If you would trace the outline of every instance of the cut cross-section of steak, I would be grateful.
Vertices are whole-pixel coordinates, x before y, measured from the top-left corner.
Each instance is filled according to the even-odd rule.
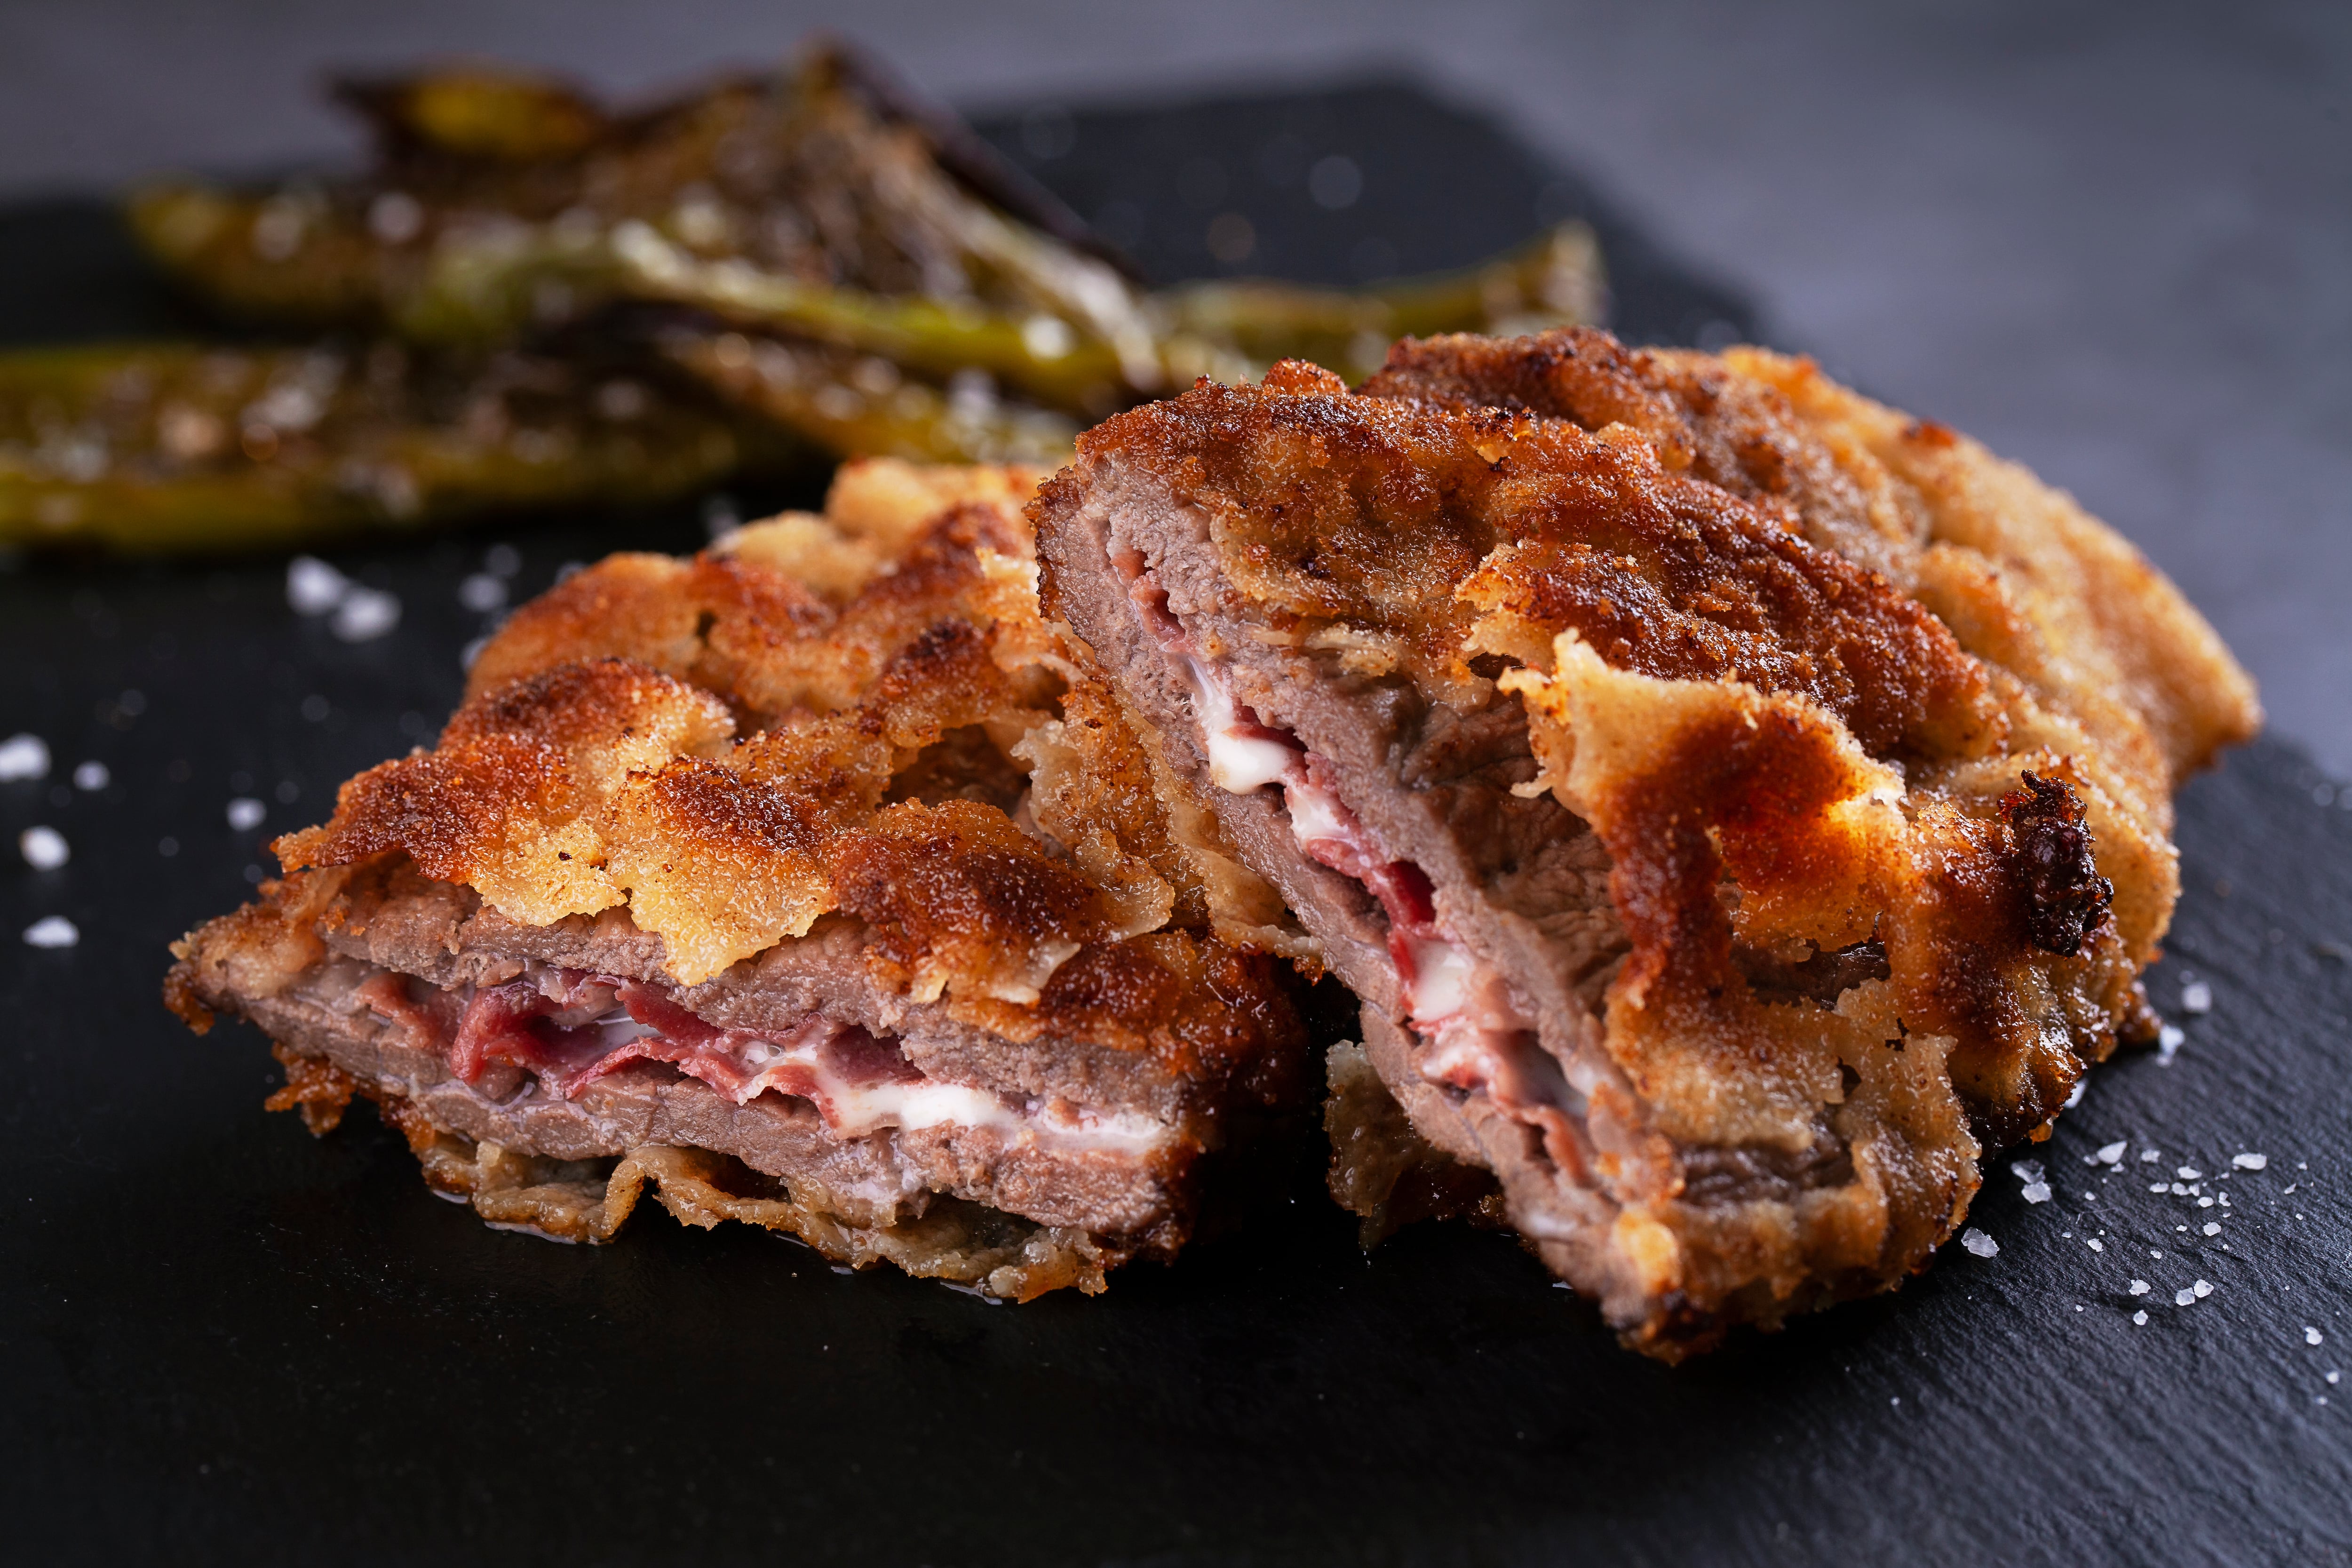
[[[289,1068],[280,1102],[330,1126],[354,1093],[373,1100],[416,1149],[430,1182],[501,1225],[572,1239],[608,1239],[646,1186],[689,1224],[732,1217],[791,1232],[845,1261],[877,1260],[1023,1298],[1065,1284],[1099,1290],[1106,1268],[1134,1256],[1172,1257],[1193,1223],[1202,1160],[1301,1107],[1308,1069],[1288,966],[1216,934],[1237,868],[1214,894],[1193,875],[1212,840],[1172,831],[1136,738],[1036,617],[1024,500],[1035,474],[872,463],[844,470],[824,517],[789,516],[737,531],[692,562],[615,556],[520,609],[478,658],[471,695],[436,744],[351,780],[330,822],[278,841],[287,877],[181,942],[166,996],[199,1028],[224,1011],[261,1026]]]
[[[2127,546],[2060,495],[1948,431],[1906,419],[1771,354],[1635,352],[1576,329],[1529,339],[1409,341],[1356,393],[1311,365],[1280,364],[1255,388],[1211,384],[1104,423],[1034,502],[1047,616],[1073,627],[1186,806],[1216,818],[1246,865],[1282,892],[1326,964],[1363,999],[1364,1054],[1423,1139],[1497,1177],[1513,1224],[1640,1346],[1671,1358],[1724,1331],[1900,1281],[1958,1226],[1985,1150],[2045,1127],[2092,1063],[2147,1017],[2137,985],[2176,896],[2169,795],[2181,776],[2259,723],[2251,687],[2201,619]]]

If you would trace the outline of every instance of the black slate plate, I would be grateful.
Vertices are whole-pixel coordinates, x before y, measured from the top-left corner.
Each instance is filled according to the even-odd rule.
[[[1118,1277],[1108,1296],[998,1308],[884,1271],[845,1278],[803,1248],[740,1227],[688,1233],[649,1206],[616,1246],[571,1249],[492,1231],[426,1194],[403,1146],[363,1112],[323,1142],[257,1107],[277,1075],[249,1031],[191,1039],[155,1001],[166,940],[242,897],[266,836],[323,813],[334,782],[433,728],[459,689],[457,649],[485,625],[454,596],[494,542],[518,552],[518,595],[614,546],[693,547],[701,515],[548,522],[335,558],[404,601],[398,634],[352,647],[288,610],[276,561],[200,567],[19,565],[0,578],[0,731],[46,736],[58,765],[42,782],[0,784],[0,829],[54,824],[75,854],[63,870],[0,869],[0,982],[15,1027],[0,1130],[0,1539],[15,1561],[867,1561],[898,1563],[2338,1562],[2352,1560],[2352,1387],[2326,1378],[2352,1362],[2352,1100],[2344,1043],[2352,998],[2352,811],[2291,747],[2262,742],[2187,792],[2180,831],[2188,893],[2154,994],[2187,1034],[2169,1066],[2146,1054],[2103,1070],[2039,1158],[2054,1195],[2032,1205],[2002,1161],[1971,1214],[1999,1256],[1953,1250],[1910,1287],[1672,1371],[1629,1355],[1504,1237],[1423,1226],[1366,1258],[1310,1182],[1257,1227]],[[1468,261],[1565,210],[1600,219],[1632,334],[1679,339],[1748,329],[1737,302],[1680,274],[1564,180],[1472,118],[1393,87],[1129,112],[1018,115],[987,129],[1164,276],[1203,268],[1198,238],[1217,211],[1249,217],[1266,268],[1345,279],[1353,266]],[[96,207],[80,204],[0,217],[0,324],[17,339],[154,328],[173,319]],[[1357,163],[1360,202],[1328,212],[1303,195],[1299,169],[1329,155]],[[36,952],[16,932],[51,913],[79,924],[78,948]],[[259,829],[226,826],[232,796],[268,804]],[[79,791],[66,777],[85,758],[105,762],[111,782]],[[2190,972],[2211,989],[2210,1013],[2181,1012]],[[2120,1165],[2084,1163],[2112,1140],[2129,1141]]]

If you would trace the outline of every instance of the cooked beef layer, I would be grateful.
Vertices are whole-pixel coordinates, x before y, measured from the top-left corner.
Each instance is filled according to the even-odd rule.
[[[1305,1043],[1283,967],[1216,934],[1211,905],[1230,906],[1245,872],[1202,878],[1219,841],[1170,822],[1136,735],[1037,619],[1029,533],[1017,507],[1034,474],[868,464],[844,470],[824,517],[789,516],[739,531],[694,562],[622,555],[578,574],[517,613],[476,664],[471,695],[435,745],[347,783],[331,821],[278,841],[287,879],[183,942],[169,994],[192,1023],[221,1010],[256,1020],[301,1063],[322,1063],[431,1134],[523,1159],[612,1163],[606,1182],[661,1181],[651,1149],[691,1149],[774,1184],[792,1215],[875,1232],[925,1220],[940,1203],[985,1206],[1093,1259],[1066,1281],[1099,1286],[1100,1265],[1139,1252],[1172,1253],[1191,1223],[1193,1163],[1222,1142],[1233,1112],[1297,1099]],[[1061,1265],[1016,1268],[1024,1293]],[[868,1237],[867,1255],[911,1258]]]
[[[1982,1151],[2047,1124],[2084,1071],[2145,1015],[2136,986],[2176,896],[2168,796],[2180,776],[2259,722],[2246,678],[2169,584],[2071,501],[1947,430],[1907,420],[1773,355],[1631,352],[1594,331],[1408,343],[1357,394],[1311,366],[1278,365],[1261,387],[1202,387],[1100,426],[1036,502],[1048,614],[1072,625],[1188,802],[1219,816],[1245,862],[1284,892],[1331,968],[1364,998],[1368,1059],[1431,1143],[1496,1173],[1517,1225],[1644,1349],[1677,1356],[1723,1330],[1894,1282],[1923,1262],[1964,1215]]]

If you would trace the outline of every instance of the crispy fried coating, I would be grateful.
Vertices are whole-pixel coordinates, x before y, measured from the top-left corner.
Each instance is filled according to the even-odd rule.
[[[887,987],[1014,1040],[1083,1036],[1150,1054],[1180,1075],[1217,1079],[1291,1056],[1298,1027],[1271,963],[1214,935],[1211,900],[1150,791],[1134,737],[1037,617],[1031,532],[1019,509],[1040,477],[1034,469],[931,469],[878,459],[845,468],[822,517],[790,515],[738,531],[693,561],[622,554],[578,574],[517,613],[478,658],[463,706],[433,747],[383,764],[344,784],[329,823],[282,837],[275,847],[289,874],[404,853],[426,878],[470,885],[504,916],[534,926],[618,908],[663,943],[667,972],[682,985],[702,982],[839,912],[864,922],[868,968]],[[1024,787],[1031,757],[1051,759],[1042,791]]]
[[[2249,680],[2174,586],[2073,501],[1964,438],[1838,388],[1807,362],[1764,353],[1632,350],[1578,328],[1531,338],[1406,341],[1356,393],[1311,365],[1280,364],[1256,387],[1202,386],[1097,426],[1034,510],[1041,520],[1076,514],[1093,464],[1206,523],[1231,616],[1313,659],[1329,690],[1383,715],[1522,709],[1539,775],[1517,793],[1549,793],[1606,847],[1609,903],[1626,946],[1599,1000],[1599,1056],[1560,1066],[1587,1093],[1582,1137],[1530,1152],[1608,1198],[1608,1235],[1547,1247],[1645,1349],[1676,1357],[1740,1320],[1761,1321],[1900,1279],[1958,1226],[1984,1151],[2045,1130],[2084,1071],[2146,1016],[2137,986],[2179,893],[2169,798],[2181,778],[2261,723]]]

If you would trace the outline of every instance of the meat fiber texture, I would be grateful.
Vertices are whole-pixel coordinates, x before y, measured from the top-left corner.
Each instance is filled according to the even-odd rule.
[[[273,1037],[290,1079],[275,1102],[331,1126],[355,1092],[374,1100],[417,1149],[430,1180],[499,1223],[572,1239],[607,1239],[646,1186],[690,1224],[732,1216],[789,1231],[850,1262],[882,1259],[1021,1298],[1063,1283],[1100,1289],[1103,1268],[1134,1255],[1171,1256],[1192,1223],[1197,1160],[1252,1120],[1298,1101],[1306,1046],[1285,966],[1215,935],[1195,853],[1179,847],[1134,735],[1037,617],[1033,542],[1022,510],[1037,472],[870,462],[844,468],[821,515],[790,514],[738,530],[693,560],[625,553],[579,573],[516,613],[474,664],[467,700],[432,747],[382,764],[342,785],[331,820],[278,840],[285,879],[179,943],[166,998],[201,1029],[215,1009],[252,1019]]]
[[[1428,1142],[1498,1177],[1512,1223],[1638,1347],[1673,1360],[1726,1331],[1899,1283],[1961,1225],[1988,1150],[2046,1132],[2089,1065],[2153,1029],[2137,976],[2157,953],[2179,889],[2170,799],[2182,777],[2260,727],[2252,683],[2170,582],[2071,500],[1961,436],[1857,396],[1802,361],[1759,351],[1632,351],[1593,330],[1405,342],[1355,392],[1312,365],[1278,364],[1257,387],[1208,384],[1100,425],[1035,501],[1047,611],[1088,645],[1166,775],[1297,911],[1312,952],[1363,997],[1366,1056]]]

